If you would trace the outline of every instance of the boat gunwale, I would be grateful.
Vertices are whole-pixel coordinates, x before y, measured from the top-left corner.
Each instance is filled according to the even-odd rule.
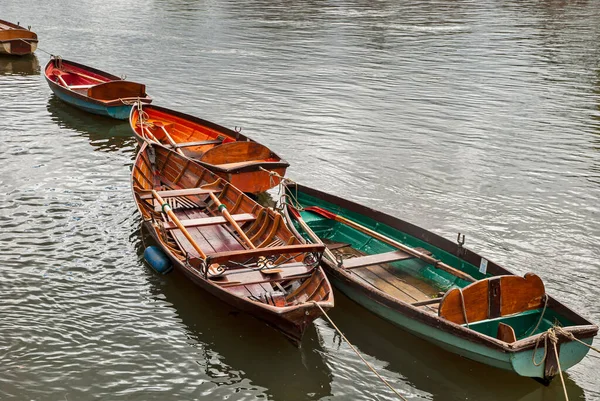
[[[326,258],[322,258],[322,262],[332,274],[347,284],[364,293],[373,300],[410,318],[414,318],[431,327],[459,337],[466,340],[508,353],[515,353],[535,348],[543,333],[528,337],[512,343],[508,343],[444,319],[416,307],[407,302],[394,298],[383,291],[371,286],[366,286],[360,282],[351,271],[338,267]],[[407,234],[420,239],[442,250],[452,254],[463,261],[473,264],[473,259],[483,257],[472,251],[462,247],[463,255],[457,255],[458,245],[436,234],[400,219],[348,200],[318,190],[294,183],[299,191],[345,209],[365,216],[377,222],[399,230]],[[548,300],[548,306],[569,318],[576,316],[580,324],[563,328],[579,339],[593,338],[598,333],[598,326],[573,311],[549,295]],[[515,275],[511,272],[486,258],[488,262],[488,270],[497,275]],[[284,208],[286,219],[291,220],[288,209]],[[290,223],[290,228],[302,238],[295,227]],[[293,191],[292,186],[284,184],[288,190]],[[559,342],[564,342],[564,336],[559,336]],[[422,238],[422,234],[427,234],[427,240]]]

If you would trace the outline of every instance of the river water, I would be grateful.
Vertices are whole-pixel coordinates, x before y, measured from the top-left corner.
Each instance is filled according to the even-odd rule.
[[[187,112],[229,127],[242,126],[244,133],[269,146],[291,163],[290,178],[380,209],[452,239],[465,232],[467,246],[521,274],[532,270],[543,278],[550,293],[597,324],[600,320],[600,7],[599,1],[425,1],[141,0],[128,2],[1,0],[0,18],[31,26],[40,36],[40,48],[31,59],[0,59],[0,295],[0,400],[183,400],[206,399],[251,400],[392,400],[395,396],[369,373],[328,322],[318,319],[297,350],[272,329],[198,291],[179,274],[157,275],[141,260],[147,234],[142,232],[129,187],[129,173],[136,146],[126,124],[80,112],[54,99],[40,72],[51,53],[145,83],[156,104]],[[406,398],[417,400],[563,400],[560,379],[548,386],[453,356],[378,319],[337,293],[332,318],[363,354]],[[591,353],[564,377],[570,399],[600,400],[600,355]]]

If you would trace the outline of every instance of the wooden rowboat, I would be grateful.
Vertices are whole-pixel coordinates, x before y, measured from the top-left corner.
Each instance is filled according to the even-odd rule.
[[[99,70],[77,63],[59,58],[52,58],[45,67],[45,78],[54,94],[63,101],[88,112],[123,120],[127,119],[133,104],[137,101],[148,104],[153,100],[146,94],[145,85],[129,81]]]
[[[157,106],[144,106],[143,109],[132,108],[130,119],[130,124],[139,142],[148,141],[158,142],[176,151],[180,154],[197,161],[244,192],[251,193],[263,192],[279,184],[278,176],[283,176],[289,164],[265,146],[254,141],[238,132],[199,118]]]
[[[31,54],[36,50],[38,42],[37,34],[28,29],[4,20],[0,20],[0,54],[15,55],[24,55]]]
[[[333,307],[333,292],[319,262],[325,246],[301,243],[287,227],[281,214],[261,206],[232,185],[200,165],[162,146],[144,143],[136,158],[131,177],[134,197],[143,221],[173,265],[199,286],[225,302],[262,320],[280,331],[295,343],[299,343],[307,326],[325,310]]]
[[[286,219],[296,224],[295,233],[310,241],[326,243],[327,247],[322,263],[333,285],[352,299],[379,316],[445,349],[465,357],[547,383],[559,370],[565,370],[576,364],[587,354],[598,327],[546,294],[542,280],[532,272],[520,277],[458,244],[409,223],[355,203],[319,191],[295,184],[286,184],[287,199],[299,203],[285,208]]]

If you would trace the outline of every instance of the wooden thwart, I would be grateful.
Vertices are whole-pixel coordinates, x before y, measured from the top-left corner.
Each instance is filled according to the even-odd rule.
[[[193,188],[189,188],[191,189],[169,190],[161,191],[157,191],[158,195],[164,198],[177,197],[181,196],[202,195],[208,195],[216,191],[213,189]],[[149,199],[153,198],[152,192],[148,192],[148,193],[140,195],[140,199]]]
[[[178,143],[174,145],[167,145],[166,147],[170,148],[174,147],[178,148],[199,146],[216,144],[220,144],[224,141],[217,139],[213,140],[208,140],[198,141],[192,142]]]
[[[407,259],[414,258],[414,256],[399,250],[378,254],[369,255],[358,257],[351,258],[343,260],[343,267],[347,269],[352,269],[380,264],[393,262]]]
[[[221,216],[214,217],[208,217],[195,219],[185,220],[180,220],[181,224],[186,228],[195,227],[200,227],[212,225],[220,225],[228,223],[228,220]],[[255,220],[256,217],[250,213],[246,213],[242,214],[235,214],[231,216],[237,223],[242,223]],[[172,222],[165,222],[164,225],[165,229],[170,230],[178,228],[176,224]]]
[[[314,252],[323,252],[325,246],[317,244],[301,244],[297,245],[290,245],[266,248],[261,248],[245,250],[222,252],[211,254],[209,256],[210,263],[217,263],[221,264],[230,261],[242,261],[257,257],[270,255],[291,254]]]

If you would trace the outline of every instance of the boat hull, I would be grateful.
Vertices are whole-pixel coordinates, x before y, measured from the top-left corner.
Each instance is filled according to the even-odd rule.
[[[17,24],[2,20],[0,20],[0,54],[20,56],[31,54],[37,49],[38,40],[37,38],[37,34],[28,29],[26,29]]]
[[[78,108],[87,112],[112,118],[122,120],[128,119],[132,106],[124,104],[120,106],[109,106],[109,107],[71,95],[62,90],[58,89],[51,85],[51,89],[56,96],[61,100],[70,105]]]
[[[332,284],[352,300],[378,316],[409,332],[446,350],[484,364],[516,373],[522,376],[549,380],[558,373],[552,347],[545,344],[546,326],[535,334],[510,343],[502,341],[495,337],[495,327],[492,334],[482,328],[480,332],[474,329],[478,323],[472,323],[471,328],[439,317],[437,313],[432,313],[396,298],[377,288],[367,285],[359,274],[339,266],[324,258],[322,264]],[[456,266],[462,266],[462,270],[469,268],[471,274],[477,273],[476,267],[483,258],[474,252],[435,234],[409,223],[358,204],[310,188],[299,186],[287,188],[287,193],[293,196],[303,207],[317,206],[343,217],[349,217],[368,227],[376,229],[397,240],[418,242],[418,246],[427,247]],[[537,328],[536,323],[545,312],[560,316],[570,323],[563,328],[567,333],[558,335],[558,351],[561,370],[566,370],[581,361],[590,349],[585,344],[590,345],[599,328],[551,297],[547,296],[547,309],[532,311],[533,318],[522,330],[528,332],[529,324]],[[510,275],[514,274],[491,261],[487,261],[489,274],[493,276]],[[322,217],[308,214],[305,221],[316,225],[323,224]],[[501,321],[518,326],[520,314],[505,317]],[[346,230],[341,242],[352,242],[353,238]],[[376,246],[362,234],[358,238],[360,242]],[[327,225],[321,225],[323,232],[334,229]],[[573,340],[568,336],[573,336],[582,343]],[[552,320],[551,314],[543,320]],[[286,209],[288,221],[291,214]]]
[[[37,41],[14,39],[15,40],[0,41],[0,54],[21,56],[30,54],[34,53],[37,48]]]
[[[362,286],[357,286],[342,277],[331,267],[324,267],[332,285],[358,304],[380,317],[407,331],[448,351],[469,359],[494,367],[513,372],[521,376],[544,379],[549,379],[545,374],[544,357],[544,347],[542,343],[538,348],[519,350],[511,352],[503,349],[496,349],[480,344],[476,344],[472,340],[459,337],[445,330],[440,329],[431,324],[415,318],[413,314],[404,313],[401,309],[389,307],[372,297],[367,296]],[[560,345],[560,366],[563,371],[577,364],[585,357],[589,350],[585,345],[575,342],[568,342]],[[589,337],[580,339],[587,344],[591,345],[593,338]],[[534,353],[536,362],[541,362],[538,367],[532,362]]]

